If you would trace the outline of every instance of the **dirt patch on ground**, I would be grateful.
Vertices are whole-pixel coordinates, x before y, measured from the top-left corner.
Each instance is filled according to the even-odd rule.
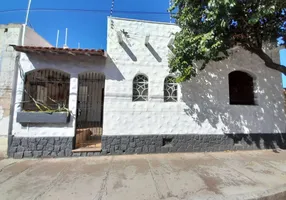
[[[218,178],[214,177],[207,173],[205,174],[198,174],[201,179],[203,180],[209,191],[214,192],[216,194],[222,194],[218,187],[221,183],[221,180]]]

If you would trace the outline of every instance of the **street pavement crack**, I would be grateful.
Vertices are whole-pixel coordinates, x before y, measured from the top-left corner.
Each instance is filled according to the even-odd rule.
[[[106,186],[109,176],[111,170],[113,166],[112,167],[113,158],[115,157],[112,157],[110,161],[108,169],[105,174],[105,176],[102,182],[99,193],[92,199],[95,200],[101,200],[103,196],[104,192],[104,190],[107,195],[107,190]]]
[[[165,198],[164,196],[160,191],[159,186],[156,180],[155,181],[155,176],[152,170],[152,169],[149,159],[146,157],[145,159],[147,160],[149,168],[150,173],[155,186],[157,195],[158,195],[159,199],[163,199]],[[170,191],[168,187],[167,197],[168,196],[172,196],[171,192]],[[160,174],[162,177],[167,187],[167,184],[164,178],[161,174],[160,172]]]
[[[19,173],[15,176],[12,176],[1,182],[0,181],[0,185],[12,179],[14,179],[18,176],[29,170],[29,169],[37,163],[40,161],[36,161],[36,162],[32,164],[32,165],[28,167],[24,170]],[[19,162],[14,162],[17,163],[21,163]]]
[[[0,172],[1,172],[12,165],[18,162],[16,161],[14,162],[9,164],[5,166],[1,169],[0,168]]]
[[[258,181],[256,181],[250,178],[246,175],[238,170],[231,164],[225,163],[224,161],[224,164],[228,166],[230,168],[238,173],[242,176],[247,178],[249,180],[254,183]],[[219,161],[219,159],[211,155],[208,155],[214,159]]]
[[[56,176],[56,178],[50,182],[51,183],[47,186],[46,190],[45,190],[35,197],[33,200],[38,200],[40,199],[54,187],[56,183],[62,182],[64,179],[64,175],[63,175],[64,173],[62,172],[66,171],[66,169],[70,168],[70,165],[71,167],[73,163],[71,163],[66,166],[61,169],[63,170],[60,170]]]

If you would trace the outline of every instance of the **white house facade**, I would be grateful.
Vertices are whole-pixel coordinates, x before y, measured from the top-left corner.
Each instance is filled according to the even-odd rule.
[[[8,144],[8,135],[11,134],[12,129],[10,121],[11,111],[13,114],[13,106],[11,103],[11,98],[13,102],[14,92],[13,85],[15,85],[14,78],[17,74],[17,70],[15,70],[18,61],[19,53],[13,50],[13,48],[8,46],[11,44],[20,45],[24,42],[24,45],[33,46],[33,45],[48,46],[52,46],[32,29],[28,27],[23,35],[23,24],[1,24],[0,27],[0,128],[0,157],[6,156]],[[26,40],[21,40],[23,36]]]
[[[233,49],[233,54],[226,60],[219,62],[212,62],[192,80],[179,84],[174,81],[176,75],[169,72],[168,61],[171,54],[173,34],[180,30],[176,25],[172,24],[115,18],[109,17],[108,21],[107,42],[107,52],[92,50],[13,46],[16,51],[22,52],[19,65],[21,70],[18,74],[13,116],[11,142],[9,146],[9,155],[15,157],[52,157],[113,154],[183,152],[214,151],[271,148],[277,146],[284,147],[285,119],[281,74],[277,71],[266,68],[262,60],[240,48]],[[56,110],[59,105],[67,110],[62,109],[58,112],[41,112],[41,106]],[[272,52],[270,57],[279,61],[279,53]]]

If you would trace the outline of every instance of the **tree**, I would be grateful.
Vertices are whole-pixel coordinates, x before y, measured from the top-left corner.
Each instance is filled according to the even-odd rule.
[[[279,71],[286,75],[286,67],[274,62],[264,51],[265,44],[276,44],[279,37],[284,38],[284,46],[286,39],[286,0],[174,0],[174,4],[169,11],[173,11],[177,9],[177,13],[173,16],[181,29],[175,36],[173,52],[174,55],[170,58],[170,64],[171,72],[180,72],[180,76],[177,81],[184,81],[196,75],[195,61],[202,61],[202,70],[209,61],[218,61],[226,58],[230,55],[228,50],[236,46],[240,46],[248,51],[257,55],[264,61],[266,67]]]

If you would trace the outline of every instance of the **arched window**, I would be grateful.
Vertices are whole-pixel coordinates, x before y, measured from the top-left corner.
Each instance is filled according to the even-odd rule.
[[[24,93],[23,102],[23,110],[28,111],[39,111],[54,110],[62,108],[67,108],[68,106],[69,97],[70,77],[68,74],[54,70],[50,69],[45,69],[41,70],[35,70],[27,73],[25,77]]]
[[[175,83],[175,78],[169,76],[165,78],[164,85],[164,101],[167,102],[176,102],[178,99],[178,93],[177,89],[178,91],[178,86],[176,82]]]
[[[254,87],[253,78],[252,76],[245,72],[239,71],[234,71],[229,74],[229,94],[230,104],[243,105],[255,105],[254,91]]]
[[[133,82],[133,101],[148,101],[148,78],[144,75],[138,75],[134,77]]]

